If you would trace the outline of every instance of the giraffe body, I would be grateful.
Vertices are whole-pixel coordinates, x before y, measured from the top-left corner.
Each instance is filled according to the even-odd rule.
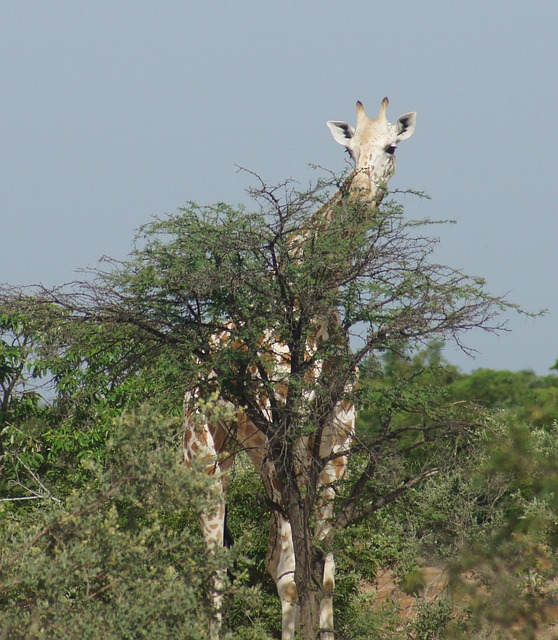
[[[206,461],[208,473],[216,476],[217,492],[213,509],[201,517],[202,530],[209,549],[221,546],[224,540],[225,505],[229,470],[233,464],[234,452],[241,449],[247,452],[263,482],[268,499],[273,504],[266,566],[276,584],[282,607],[282,640],[292,640],[296,633],[299,611],[295,574],[296,565],[291,526],[285,514],[281,484],[269,452],[269,443],[263,432],[251,421],[243,410],[221,399],[214,404],[214,415],[208,417],[200,410],[201,388],[186,394],[184,402],[184,455],[187,464],[198,458]],[[356,165],[350,184],[350,194],[369,201],[372,206],[378,204],[395,169],[395,151],[397,144],[411,136],[415,128],[416,114],[410,113],[401,116],[396,124],[388,123],[386,116],[388,100],[383,98],[378,116],[373,119],[366,117],[362,103],[358,102],[356,129],[342,121],[331,121],[327,123],[336,141],[346,147]],[[335,484],[343,478],[347,467],[346,452],[350,445],[355,427],[355,410],[351,401],[345,400],[335,406],[333,418],[324,430],[319,445],[319,457],[325,461],[319,477],[320,491],[317,497],[315,537],[319,541],[329,533],[334,504]],[[269,330],[261,339],[273,358],[274,402],[285,402],[289,371],[289,349]],[[324,558],[322,595],[320,610],[320,640],[333,640],[333,596],[335,585],[335,564],[332,552]],[[336,311],[318,324],[307,344],[307,353],[311,356],[324,338],[341,327]],[[215,617],[211,632],[211,640],[217,640],[220,632],[223,576],[216,576],[213,593]],[[312,452],[312,440],[303,435],[295,444],[301,483]],[[262,392],[258,400],[260,411],[272,420],[271,400]],[[332,207],[325,205],[314,216],[320,216],[317,229],[331,221]],[[316,379],[327,362],[318,362],[313,366]],[[229,339],[226,331],[214,339],[220,341]],[[260,373],[255,369],[251,374],[257,382]]]

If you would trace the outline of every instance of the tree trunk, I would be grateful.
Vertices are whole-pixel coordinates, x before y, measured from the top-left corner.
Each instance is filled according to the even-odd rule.
[[[321,595],[315,585],[308,588],[301,586],[299,593],[300,614],[299,621],[299,628],[297,636],[301,640],[319,640],[320,636],[320,607]]]
[[[289,502],[289,514],[296,562],[295,575],[300,611],[296,640],[320,640],[320,613],[322,593],[323,563],[321,553],[315,544],[314,533],[310,525],[310,519],[299,503],[296,494]]]

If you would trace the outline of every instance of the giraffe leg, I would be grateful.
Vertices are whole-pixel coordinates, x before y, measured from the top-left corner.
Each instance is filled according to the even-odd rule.
[[[329,457],[334,453],[339,453],[338,457],[331,457],[322,470],[319,480],[320,488],[316,508],[316,539],[320,541],[324,539],[331,530],[331,523],[334,513],[334,504],[336,496],[334,486],[343,479],[347,470],[347,457],[343,452],[350,444],[355,426],[355,420],[354,408],[352,404],[337,407],[335,419],[330,429],[324,432],[320,454],[324,457]],[[322,590],[322,596],[320,604],[320,629],[319,640],[334,640],[334,628],[333,599],[335,588],[335,560],[331,551],[326,554],[323,567]]]
[[[328,552],[325,557],[323,566],[322,595],[320,605],[320,631],[319,640],[334,640],[334,628],[333,599],[335,587],[335,562],[333,552]],[[317,521],[316,534],[317,540],[322,540],[327,534],[331,527],[330,523],[333,515],[333,509],[335,494],[331,484],[322,487],[322,488],[316,511]],[[332,479],[326,468],[322,477],[324,484]]]
[[[297,597],[296,586],[294,582],[294,572],[280,577],[277,583],[277,588],[279,596],[281,600],[282,614],[282,629],[281,640],[291,640],[294,638],[299,616],[299,606],[297,603]]]
[[[204,513],[200,515],[200,522],[203,534],[209,553],[212,553],[223,546],[224,532],[225,505],[223,500],[210,512]],[[213,581],[211,597],[213,612],[210,628],[210,636],[211,640],[219,640],[222,623],[222,610],[223,596],[225,585],[226,572],[220,569],[216,569],[213,577]]]
[[[323,589],[320,607],[320,640],[334,640],[333,600],[333,596],[335,587],[335,563],[333,553],[328,553],[324,561],[323,580]]]
[[[232,465],[234,457],[230,456],[220,460],[219,455],[223,448],[214,436],[208,425],[196,421],[192,416],[188,396],[185,400],[184,421],[184,460],[187,465],[191,465],[195,459],[207,460],[207,474],[215,477],[215,485],[211,493],[211,504],[199,517],[202,532],[209,554],[213,554],[224,546],[225,530],[226,496],[228,481],[228,471]],[[226,570],[216,568],[213,575],[211,597],[213,612],[210,628],[210,640],[219,640],[221,633],[223,596],[226,583]]]
[[[298,595],[294,578],[295,560],[290,523],[279,513],[272,513],[267,559],[267,569],[275,581],[282,608],[282,627],[281,640],[293,640],[298,624],[299,614]]]

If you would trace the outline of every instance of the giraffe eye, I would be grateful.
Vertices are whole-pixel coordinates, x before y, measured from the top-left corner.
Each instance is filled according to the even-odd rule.
[[[396,145],[394,144],[390,145],[388,145],[385,150],[389,155],[393,155],[394,154],[396,149]]]

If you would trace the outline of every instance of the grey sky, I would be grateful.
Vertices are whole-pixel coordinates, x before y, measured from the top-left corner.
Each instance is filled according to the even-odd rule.
[[[313,176],[309,162],[340,171],[346,159],[324,124],[327,119],[355,121],[354,103],[359,98],[373,115],[384,95],[390,96],[389,119],[409,111],[418,111],[417,131],[398,151],[398,170],[391,187],[423,189],[433,197],[429,203],[407,200],[407,215],[457,219],[458,224],[438,229],[441,259],[474,275],[484,276],[492,293],[505,293],[528,310],[549,309],[544,319],[510,318],[511,333],[500,336],[471,334],[465,342],[480,352],[474,361],[449,348],[446,356],[465,370],[484,367],[534,370],[545,374],[558,357],[557,294],[558,257],[556,204],[558,129],[558,56],[557,49],[558,3],[554,1],[472,0],[461,3],[438,0],[396,2],[314,0],[154,1],[0,0],[1,153],[0,158],[0,282],[60,284],[75,277],[74,269],[94,264],[103,254],[124,258],[136,228],[158,212],[173,211],[187,200],[240,202],[250,181],[234,168],[241,164],[272,182],[292,177],[304,184]]]

